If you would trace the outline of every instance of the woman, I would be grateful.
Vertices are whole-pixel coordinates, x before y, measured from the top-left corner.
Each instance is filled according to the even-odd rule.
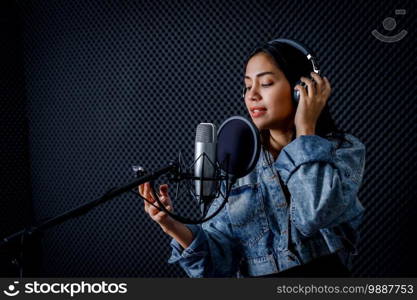
[[[331,93],[330,81],[313,72],[311,64],[300,50],[290,45],[275,40],[266,43],[255,49],[247,58],[244,69],[244,98],[247,110],[261,134],[262,152],[256,168],[248,175],[238,180],[231,190],[228,204],[214,218],[200,225],[185,225],[174,220],[145,201],[145,210],[171,238],[172,254],[168,263],[178,262],[189,277],[311,277],[350,276],[351,257],[355,255],[358,239],[358,228],[361,223],[364,209],[357,197],[364,170],[365,158],[365,146],[353,135],[343,133],[336,128],[327,108],[327,101]],[[168,186],[163,184],[160,188],[160,200],[172,212],[172,204],[168,194]],[[139,187],[139,194],[155,203],[148,183]],[[219,206],[222,199],[214,199],[209,214]],[[293,88],[301,94],[298,102],[293,100]],[[305,83],[306,87],[295,83],[299,80]]]

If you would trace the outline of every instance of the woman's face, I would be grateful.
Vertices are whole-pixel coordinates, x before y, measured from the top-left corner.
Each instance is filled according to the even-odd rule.
[[[244,82],[246,88],[245,99],[245,103],[252,120],[259,130],[264,129],[286,128],[293,118],[294,108],[291,98],[291,87],[283,72],[277,67],[270,56],[266,53],[260,52],[252,57],[247,63]]]

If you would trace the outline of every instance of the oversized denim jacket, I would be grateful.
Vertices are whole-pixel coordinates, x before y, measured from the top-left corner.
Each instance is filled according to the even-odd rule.
[[[184,250],[176,240],[171,239],[172,254],[167,263],[179,263],[189,277],[237,277],[260,276],[280,272],[308,262],[320,256],[336,253],[342,262],[350,269],[352,256],[356,255],[359,238],[359,227],[362,221],[364,208],[356,197],[362,181],[365,164],[365,146],[359,139],[350,134],[345,134],[346,141],[341,142],[332,136],[304,135],[296,138],[282,149],[276,161],[270,167],[266,161],[266,154],[262,151],[255,169],[245,177],[239,179],[232,188],[226,206],[215,217],[200,225],[185,225],[192,231],[194,238],[191,244]],[[209,214],[219,207],[224,198],[220,196],[213,201]],[[285,186],[290,194],[289,198],[284,195]],[[222,193],[226,185],[222,183]],[[285,185],[283,189],[280,180]]]

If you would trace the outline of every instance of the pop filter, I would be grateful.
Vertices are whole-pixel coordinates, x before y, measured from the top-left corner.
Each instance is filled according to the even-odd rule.
[[[256,165],[259,158],[261,145],[258,129],[254,124],[245,118],[240,116],[233,116],[224,121],[218,130],[217,139],[217,160],[222,170],[232,175],[236,178],[244,177],[252,171]]]

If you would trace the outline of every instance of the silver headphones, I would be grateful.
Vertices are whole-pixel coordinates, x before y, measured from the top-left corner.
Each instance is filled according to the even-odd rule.
[[[277,42],[289,45],[295,48],[301,52],[305,55],[307,59],[312,65],[313,72],[314,72],[320,75],[320,73],[318,61],[317,57],[313,54],[313,52],[304,45],[297,41],[289,39],[280,38],[272,40],[268,42],[268,44],[273,43],[277,43]],[[292,96],[293,100],[296,105],[298,104],[300,98],[300,94],[298,90],[294,90],[292,94]],[[304,87],[307,87],[305,83],[300,80],[296,81],[296,85],[298,84]],[[246,89],[244,85],[243,90],[242,97],[244,98],[245,97]]]

